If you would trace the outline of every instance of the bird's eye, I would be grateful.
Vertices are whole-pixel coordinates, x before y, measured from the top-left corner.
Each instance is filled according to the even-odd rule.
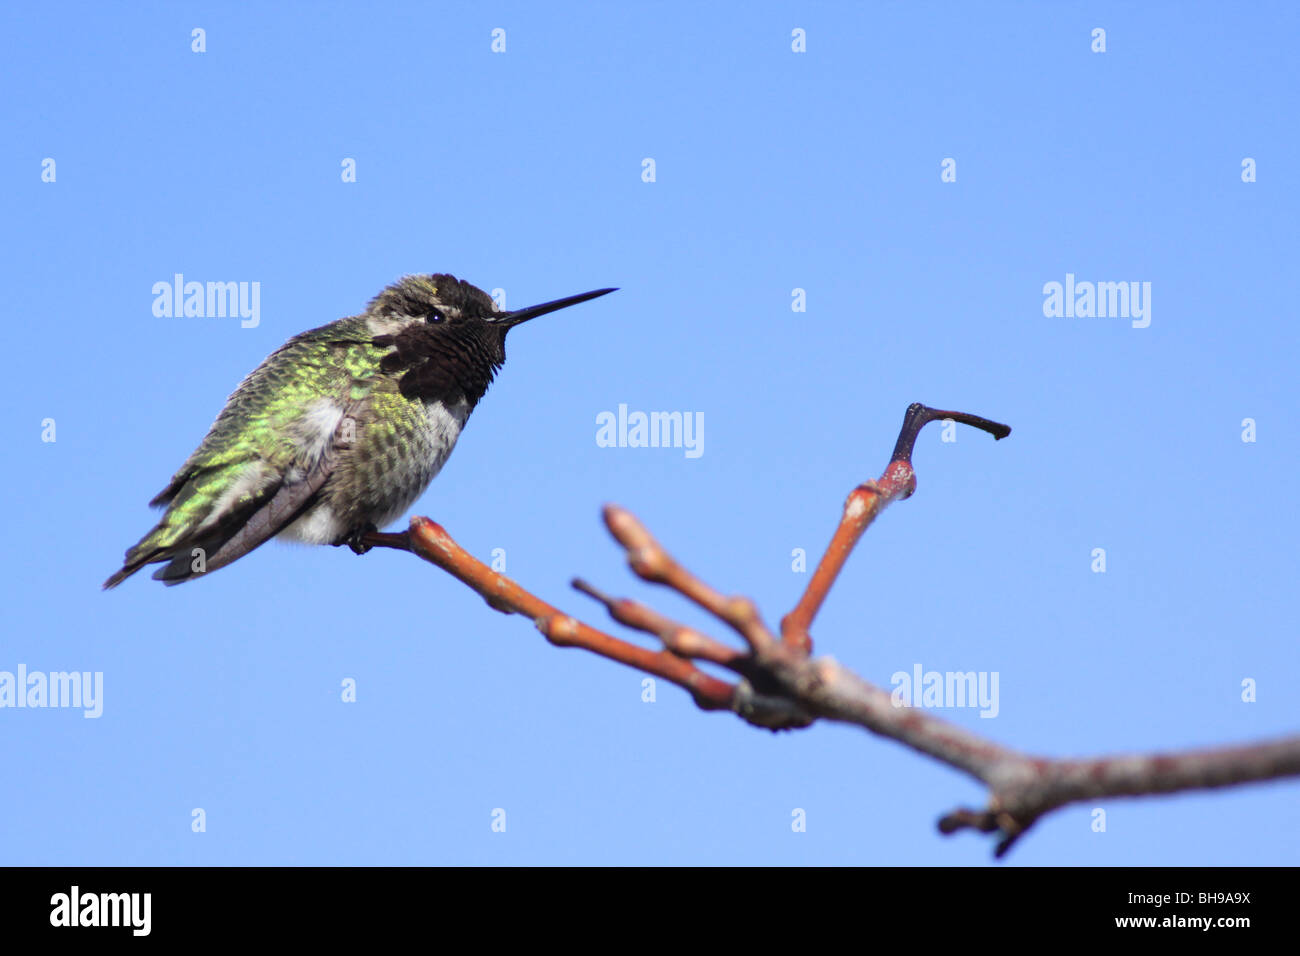
[[[437,310],[433,310],[427,315],[426,320],[431,324],[435,324],[442,323],[445,319],[445,317],[441,311]]]

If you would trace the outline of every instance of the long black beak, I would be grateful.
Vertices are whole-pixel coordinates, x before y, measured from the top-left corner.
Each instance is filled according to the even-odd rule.
[[[500,323],[509,328],[539,316],[596,298],[617,290],[613,288],[605,288],[551,301],[521,309],[496,314],[490,319],[494,323]]]

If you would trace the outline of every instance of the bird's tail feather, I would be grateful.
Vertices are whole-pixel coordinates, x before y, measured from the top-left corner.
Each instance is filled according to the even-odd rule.
[[[128,553],[124,567],[104,582],[103,589],[113,588],[146,564],[167,561],[151,576],[169,586],[183,583],[225,566],[257,547],[295,521],[315,503],[324,474],[310,476],[310,480],[284,484],[268,499],[261,502],[251,514],[244,511],[232,514],[224,524],[208,530],[201,536],[193,536],[164,547],[148,547],[149,538]]]

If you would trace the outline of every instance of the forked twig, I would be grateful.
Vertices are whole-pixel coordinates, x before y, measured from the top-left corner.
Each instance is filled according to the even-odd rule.
[[[774,731],[806,727],[818,718],[853,724],[897,741],[976,778],[989,788],[989,801],[984,809],[957,808],[939,819],[943,834],[968,829],[1000,834],[995,853],[1001,857],[1040,817],[1066,804],[1107,797],[1134,796],[1219,787],[1300,775],[1300,735],[1264,743],[1189,752],[1072,760],[1035,757],[1013,751],[920,709],[898,706],[889,692],[865,681],[828,657],[812,658],[811,624],[864,531],[885,507],[912,494],[917,484],[910,460],[918,432],[930,421],[950,420],[984,430],[1001,440],[1011,428],[977,416],[914,405],[908,407],[893,456],[881,477],[858,486],[849,495],[831,541],[795,608],[782,619],[779,639],[766,627],[752,599],[725,596],[679,564],[628,510],[606,505],[603,518],[612,536],[624,547],[630,568],[642,579],[678,592],[728,626],[745,644],[739,649],[674,621],[640,602],[609,596],[579,578],[572,586],[601,603],[616,622],[656,638],[662,647],[654,650],[605,633],[558,610],[465,552],[442,527],[424,517],[413,517],[409,533],[366,535],[365,544],[411,551],[461,580],[498,610],[528,616],[553,645],[583,648],[686,688],[702,710],[731,710],[751,723]],[[732,683],[702,671],[695,661],[717,666],[737,676]]]

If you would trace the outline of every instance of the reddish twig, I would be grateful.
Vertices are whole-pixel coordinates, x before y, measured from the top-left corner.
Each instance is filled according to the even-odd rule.
[[[657,636],[669,650],[680,656],[706,661],[732,668],[745,656],[743,652],[721,643],[697,630],[678,624],[647,606],[626,598],[620,599],[609,597],[581,579],[573,579],[572,586],[577,590],[592,597],[604,605],[614,620],[637,630]]]
[[[910,497],[917,485],[911,459],[916,438],[923,426],[932,421],[949,419],[988,431],[997,441],[1011,433],[1008,426],[965,413],[934,410],[914,402],[906,411],[903,425],[891,459],[880,479],[861,484],[850,493],[845,503],[841,520],[804,593],[794,609],[782,619],[781,630],[784,643],[806,655],[811,653],[812,643],[809,629],[826,596],[864,531],[891,502]]]
[[[1070,802],[1220,787],[1300,774],[1300,736],[1265,743],[1181,753],[1063,760],[1036,757],[1013,751],[919,709],[898,706],[889,692],[867,682],[829,658],[811,658],[810,625],[864,530],[889,503],[911,496],[917,484],[910,460],[917,434],[930,421],[951,419],[1005,438],[1010,428],[980,417],[910,405],[892,459],[880,479],[862,484],[849,495],[839,526],[798,604],[782,621],[780,640],[764,625],[753,600],[723,595],[676,562],[629,511],[609,504],[603,516],[612,535],[625,549],[630,567],[644,580],[673,589],[724,622],[744,640],[744,649],[733,648],[635,601],[611,597],[578,579],[573,586],[602,603],[613,619],[637,631],[656,636],[663,646],[657,652],[607,634],[564,614],[465,552],[441,527],[425,518],[413,518],[408,534],[368,534],[366,544],[412,551],[463,581],[499,610],[530,616],[548,640],[560,646],[579,647],[668,680],[688,690],[703,710],[729,709],[757,725],[774,729],[805,727],[818,718],[853,724],[901,743],[976,778],[989,788],[989,802],[984,809],[957,808],[938,821],[943,834],[968,829],[1001,834],[996,853],[1002,856],[1041,816]],[[695,666],[701,660],[740,675],[735,685],[714,677]]]
[[[410,550],[448,572],[483,596],[492,607],[505,612],[522,614],[532,619],[542,633],[551,643],[564,647],[579,647],[670,681],[690,692],[700,707],[707,710],[731,709],[735,687],[701,671],[687,659],[663,650],[655,651],[621,640],[589,626],[560,611],[464,551],[441,526],[425,518],[412,518],[409,534]]]
[[[691,660],[709,660],[744,672],[738,661],[745,656],[633,602],[618,602],[604,597],[588,586],[580,588],[604,601],[611,612],[631,625],[667,637],[666,648],[655,651],[606,634],[562,612],[467,553],[439,524],[419,516],[412,519],[409,532],[394,534],[371,532],[363,538],[369,546],[410,551],[451,574],[482,596],[493,609],[530,617],[544,636],[556,646],[582,648],[609,659],[665,679],[689,691],[701,710],[731,710],[755,724],[772,730],[806,726],[810,719],[786,700],[765,698],[743,680],[734,685],[701,671]],[[686,587],[702,599],[709,599],[708,588],[695,589],[687,583],[692,577],[670,560],[660,561],[659,550],[651,538],[644,552],[646,560],[663,571],[667,579]]]
[[[763,622],[753,601],[745,597],[726,597],[680,566],[629,512],[615,505],[607,505],[603,511],[604,520],[613,537],[626,549],[628,562],[633,571],[646,581],[665,585],[675,590],[732,627],[748,644],[752,652],[759,654],[770,648],[777,640]]]

